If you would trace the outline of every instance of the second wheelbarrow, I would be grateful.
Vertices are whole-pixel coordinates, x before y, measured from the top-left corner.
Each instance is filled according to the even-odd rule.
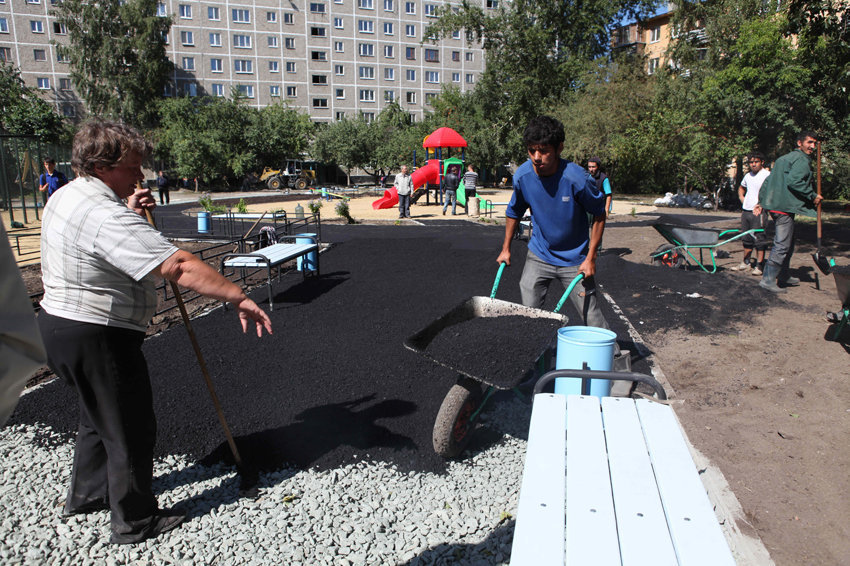
[[[499,269],[490,297],[478,296],[469,298],[404,341],[405,347],[424,356],[432,361],[457,372],[460,376],[444,398],[436,418],[432,438],[435,452],[445,458],[454,458],[462,452],[468,441],[475,422],[488,399],[495,391],[512,389],[519,394],[517,387],[534,375],[534,367],[554,347],[558,328],[567,325],[568,317],[557,312],[583,275],[576,277],[565,291],[554,312],[532,308],[494,298],[504,267],[504,263]]]

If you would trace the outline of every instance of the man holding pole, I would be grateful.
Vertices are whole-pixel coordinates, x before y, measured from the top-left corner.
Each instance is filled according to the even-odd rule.
[[[156,428],[149,375],[141,348],[147,325],[157,305],[156,279],[162,277],[204,295],[235,305],[244,333],[253,322],[258,336],[273,330],[269,317],[238,287],[191,253],[176,248],[144,219],[145,211],[156,207],[150,190],[136,187],[143,178],[141,163],[150,154],[151,146],[138,131],[119,123],[96,120],[83,125],[74,138],[71,164],[78,178],[53,195],[45,208],[42,226],[42,265],[44,294],[38,319],[51,370],[74,386],[79,398],[80,418],[70,485],[64,509],[65,514],[85,513],[103,509],[111,510],[111,543],[122,544],[141,542],[179,526],[185,516],[160,510],[151,489]]]

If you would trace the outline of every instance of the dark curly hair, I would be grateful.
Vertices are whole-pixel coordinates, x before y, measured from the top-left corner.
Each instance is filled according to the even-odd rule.
[[[532,119],[528,124],[523,133],[523,140],[526,146],[542,144],[543,145],[550,145],[556,148],[565,141],[565,135],[563,125],[556,119],[545,115],[541,115]]]

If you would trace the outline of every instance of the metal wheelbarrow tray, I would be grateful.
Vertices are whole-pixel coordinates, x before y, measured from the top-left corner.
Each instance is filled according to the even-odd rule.
[[[533,375],[533,365],[553,347],[557,338],[556,328],[567,325],[569,318],[565,315],[525,306],[484,296],[475,296],[463,302],[404,341],[405,347],[461,375],[444,400],[436,418],[433,434],[434,449],[440,455],[447,458],[458,456],[465,446],[473,424],[487,399],[497,390],[512,389]],[[518,321],[525,325],[533,338],[542,327],[549,326],[552,331],[533,351],[525,348],[520,352],[514,347],[520,336],[489,333],[485,338],[498,345],[502,363],[507,358],[517,358],[523,369],[512,372],[508,368],[507,377],[495,378],[491,375],[483,375],[479,372],[441,358],[428,348],[438,339],[445,339],[444,333],[463,328],[462,324],[479,319],[483,321],[501,319],[507,317],[518,317]],[[472,358],[475,354],[477,335],[456,337]],[[482,393],[481,383],[488,385],[486,393]]]
[[[674,217],[663,215],[651,226],[670,243],[659,246],[650,256],[650,261],[655,264],[681,268],[687,267],[688,263],[686,256],[693,260],[704,272],[713,273],[717,271],[715,248],[758,232],[764,232],[764,229],[752,229],[742,232],[737,229],[719,231],[714,229],[691,226]],[[711,270],[704,265],[703,250],[708,250],[711,261]],[[691,253],[691,249],[699,249],[699,260]]]
[[[850,266],[834,266],[831,270],[835,280],[837,294],[842,303],[842,317],[833,336],[834,341],[838,339],[843,329],[848,323],[848,318],[850,318]]]

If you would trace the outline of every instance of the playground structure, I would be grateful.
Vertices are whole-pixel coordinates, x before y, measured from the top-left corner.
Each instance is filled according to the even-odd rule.
[[[440,127],[423,140],[423,147],[426,152],[426,164],[412,173],[411,177],[414,191],[410,201],[415,203],[422,195],[426,195],[426,203],[429,203],[428,185],[442,186],[442,178],[448,171],[449,167],[458,167],[458,176],[462,176],[464,158],[467,141],[451,127]],[[398,195],[395,186],[385,190],[383,196],[372,203],[373,209],[377,210],[398,206]],[[462,152],[461,158],[453,157],[447,157],[444,161],[442,152],[444,148],[461,148]],[[462,181],[458,189],[458,204],[465,207],[466,201],[465,194]],[[435,197],[435,204],[442,204],[442,191],[438,188]],[[414,149],[413,162],[416,163],[416,153]]]

